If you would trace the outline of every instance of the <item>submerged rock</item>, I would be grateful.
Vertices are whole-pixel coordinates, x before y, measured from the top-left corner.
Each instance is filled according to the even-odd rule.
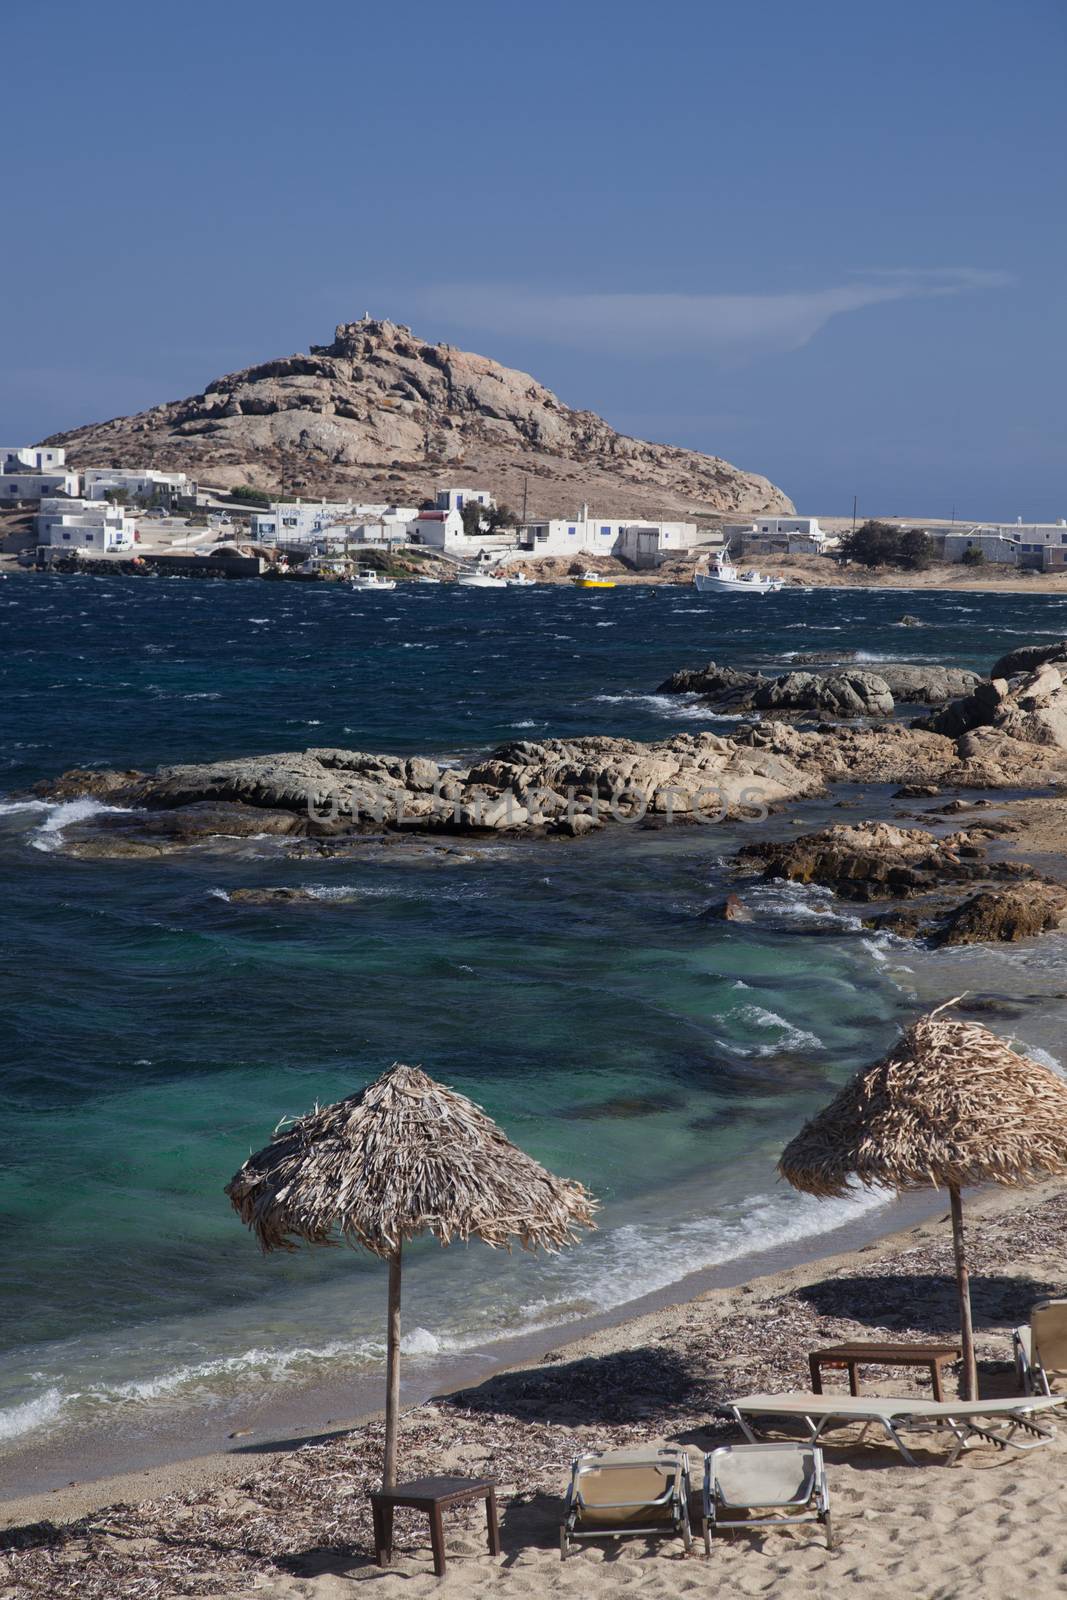
[[[229,903],[257,905],[311,904],[317,906],[333,906],[350,905],[355,902],[362,903],[362,898],[357,890],[346,891],[342,889],[335,890],[327,895],[309,888],[280,886],[276,887],[249,887],[233,889],[227,893]]]

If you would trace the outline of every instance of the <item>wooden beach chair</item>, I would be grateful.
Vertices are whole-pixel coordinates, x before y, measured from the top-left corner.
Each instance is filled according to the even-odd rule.
[[[689,1506],[691,1487],[689,1457],[683,1449],[669,1447],[657,1449],[625,1449],[583,1454],[575,1459],[566,1496],[561,1531],[561,1559],[576,1549],[576,1541],[592,1538],[671,1534],[682,1537],[687,1554],[692,1545]]]
[[[1023,1393],[1052,1395],[1052,1380],[1067,1377],[1067,1299],[1045,1299],[1034,1304],[1028,1324],[1014,1329],[1012,1337],[1016,1368]]]
[[[925,1401],[917,1397],[899,1398],[794,1393],[747,1396],[720,1409],[733,1417],[749,1442],[758,1442],[750,1418],[776,1418],[802,1421],[808,1427],[810,1444],[818,1443],[827,1428],[857,1423],[880,1426],[909,1465],[918,1465],[901,1436],[904,1430],[947,1431],[955,1440],[947,1465],[953,1465],[963,1450],[981,1441],[1003,1449],[1030,1450],[1055,1439],[1055,1431],[1035,1420],[1035,1416],[1067,1403],[1067,1396],[1041,1396],[970,1401]]]
[[[777,1527],[815,1521],[823,1527],[828,1550],[833,1548],[829,1495],[822,1450],[816,1445],[788,1442],[720,1446],[705,1457],[702,1526],[705,1554],[710,1556],[713,1534],[762,1527]]]

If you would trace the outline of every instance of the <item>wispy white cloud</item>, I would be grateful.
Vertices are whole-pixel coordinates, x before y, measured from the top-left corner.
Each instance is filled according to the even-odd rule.
[[[880,269],[863,272],[852,281],[822,289],[759,294],[558,293],[500,285],[442,285],[413,291],[405,296],[419,316],[432,317],[497,334],[532,336],[577,348],[671,354],[685,353],[728,360],[799,349],[811,341],[834,317],[889,302],[959,294],[968,291],[1003,287],[1012,281],[1006,273],[959,266],[941,269]]]

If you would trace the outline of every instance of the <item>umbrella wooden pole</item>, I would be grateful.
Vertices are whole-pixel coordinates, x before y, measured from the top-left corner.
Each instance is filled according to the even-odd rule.
[[[949,1185],[954,1250],[959,1300],[963,1365],[961,1384],[962,1398],[966,1400],[977,1399],[977,1378],[970,1296],[969,1274],[966,1258],[961,1195],[958,1187]]]
[[[388,1490],[396,1485],[396,1467],[400,1377],[401,1303],[401,1263],[402,1243],[398,1242],[397,1247],[389,1259],[387,1345],[387,1382],[383,1487]]]

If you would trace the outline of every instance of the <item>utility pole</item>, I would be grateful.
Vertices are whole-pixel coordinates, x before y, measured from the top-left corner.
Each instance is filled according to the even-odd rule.
[[[523,501],[522,520],[524,527],[527,521],[528,489],[528,476],[524,475],[523,492]]]
[[[856,529],[858,496],[854,495],[853,503],[852,524],[852,530],[854,534]]]

